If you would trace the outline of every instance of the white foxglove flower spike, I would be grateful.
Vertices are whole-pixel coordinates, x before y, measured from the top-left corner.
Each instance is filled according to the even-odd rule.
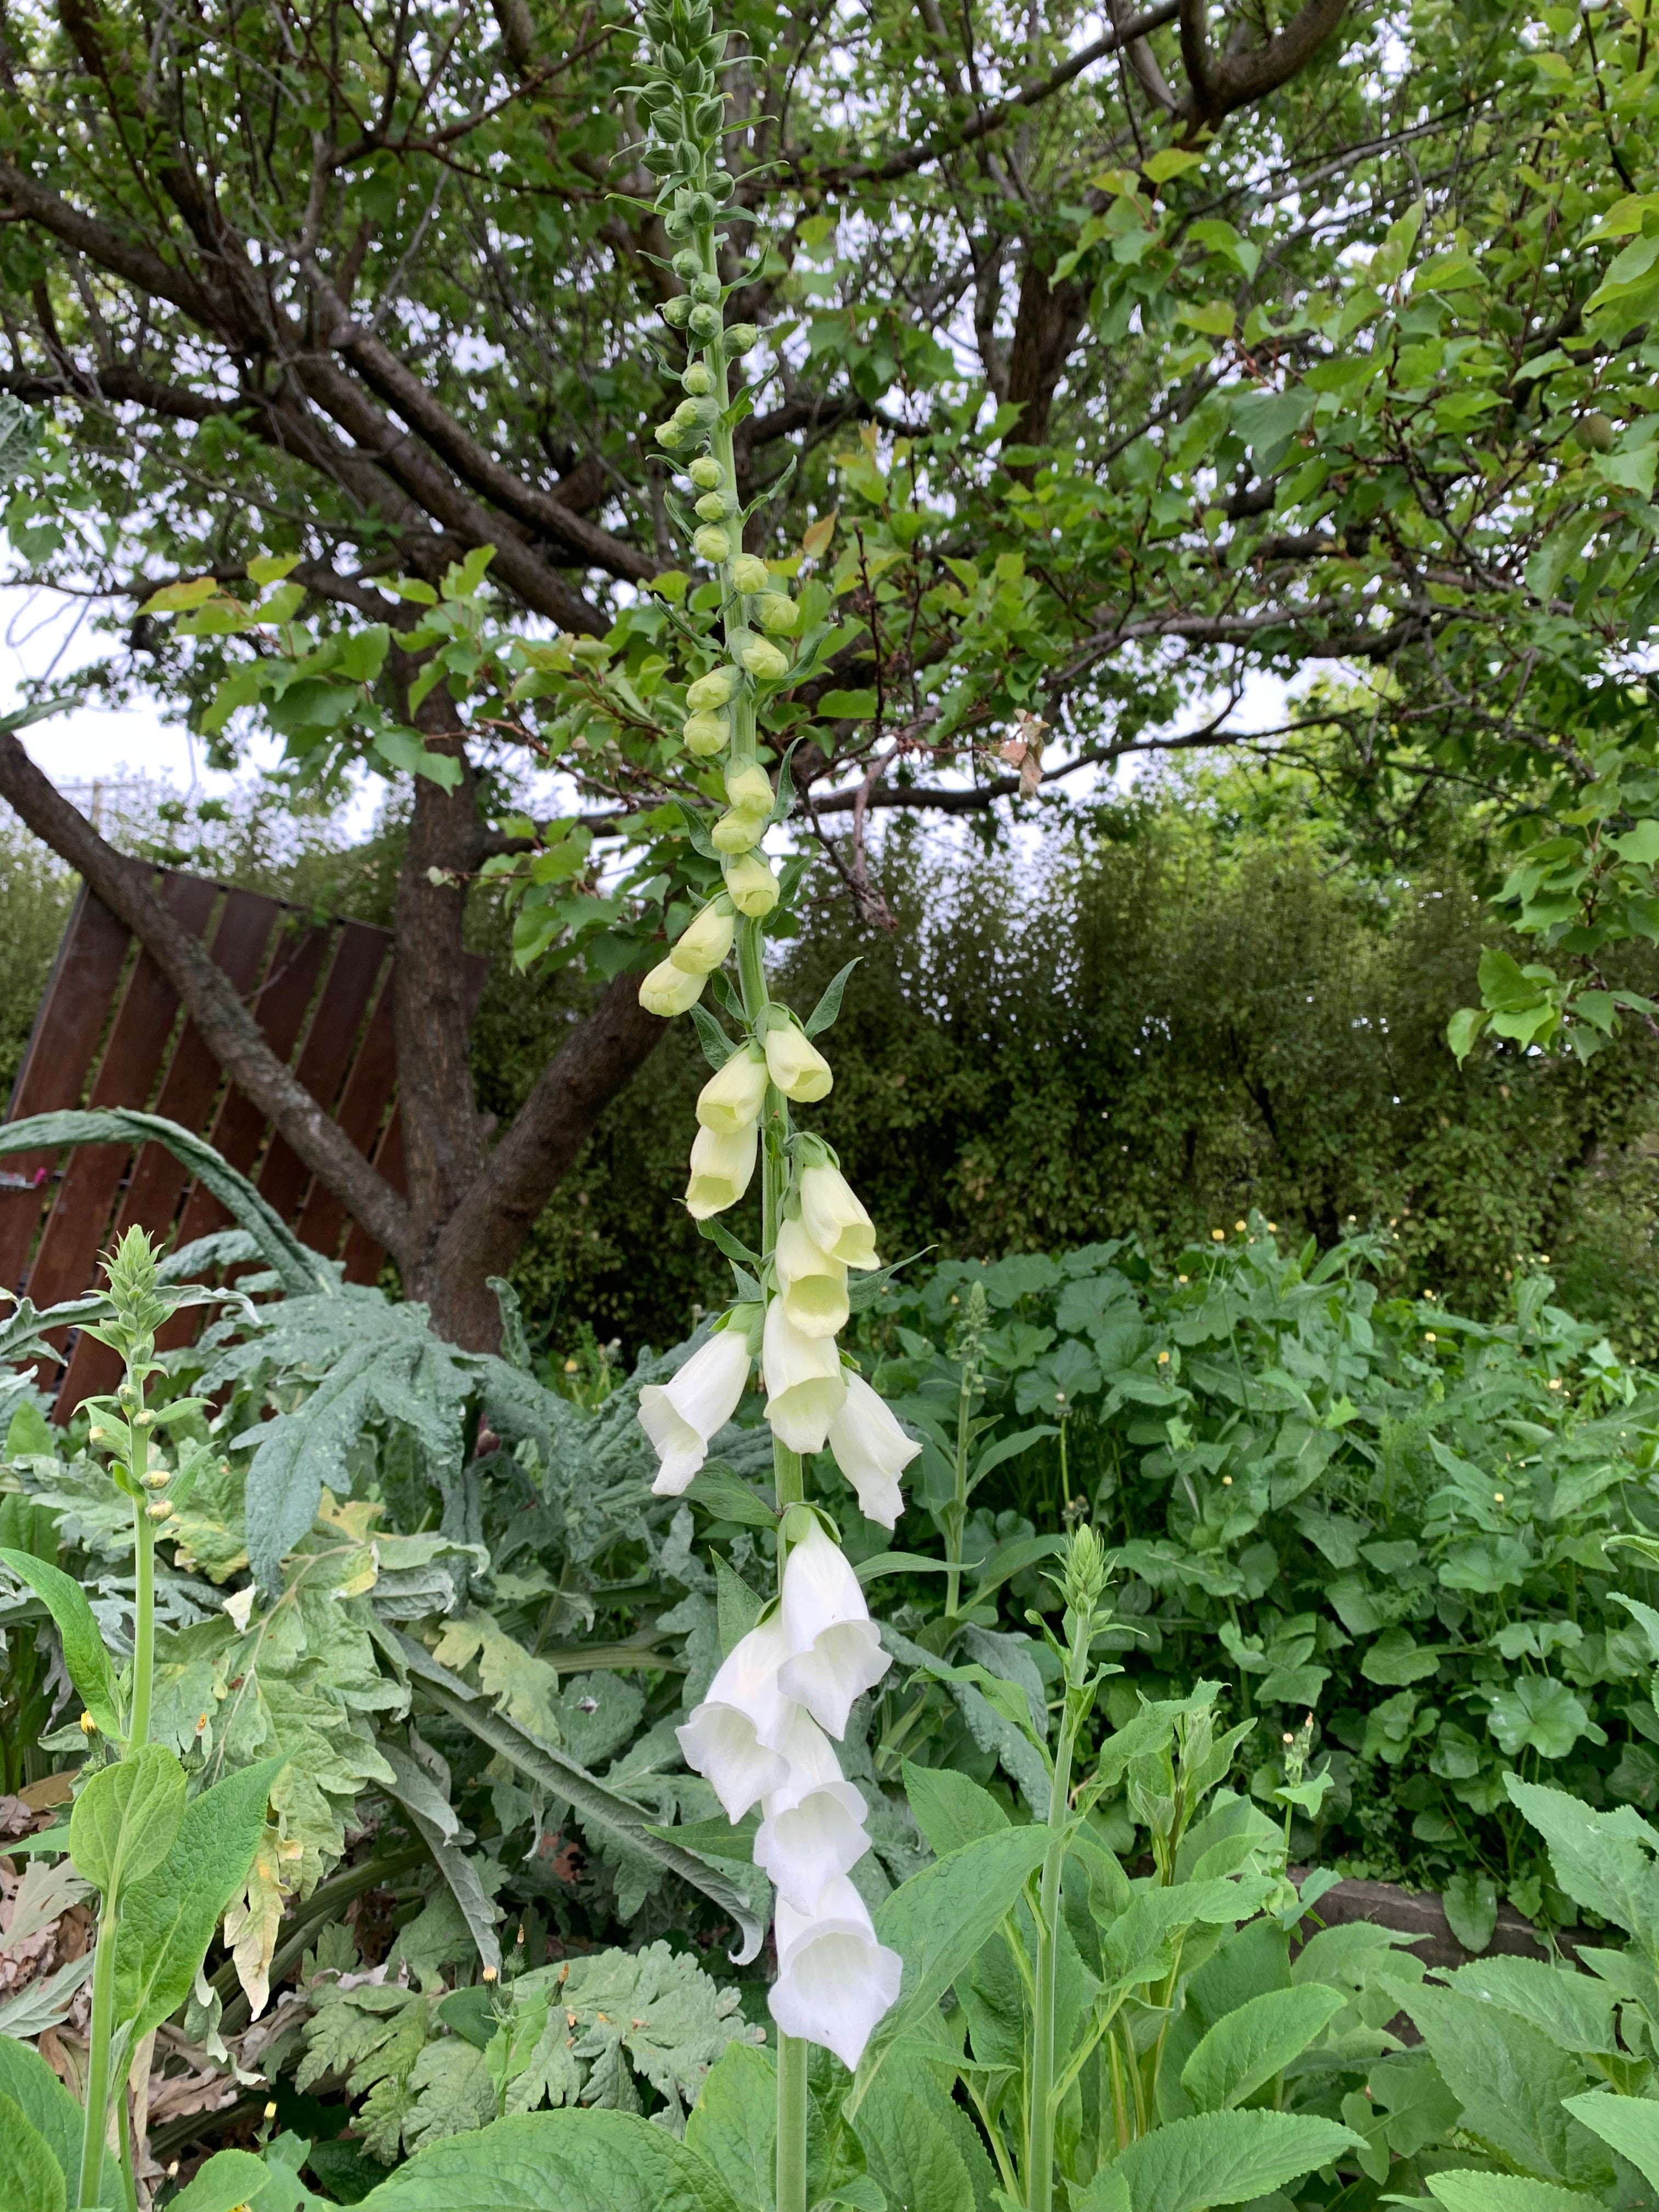
[[[778,1613],[743,1638],[724,1662],[703,1700],[676,1733],[687,1765],[710,1783],[732,1822],[738,1822],[759,1800],[787,1784],[789,1768],[783,1749],[793,1729],[796,1709],[779,1688],[778,1671],[788,1649]]]
[[[657,1496],[681,1495],[704,1462],[711,1438],[732,1417],[746,1385],[752,1360],[745,1323],[755,1307],[736,1308],[726,1326],[717,1330],[685,1361],[666,1385],[646,1385],[640,1389],[637,1417],[657,1450],[660,1468],[652,1487]]]
[[[790,1321],[781,1297],[769,1303],[764,1328],[763,1368],[767,1391],[766,1418],[778,1440],[794,1451],[810,1455],[824,1448],[830,1422],[845,1399],[845,1381],[834,1338],[805,1336]]]
[[[702,1220],[730,1207],[741,1199],[752,1176],[757,1156],[758,1123],[753,1122],[731,1134],[700,1127],[691,1146],[690,1176],[684,1202],[692,1218]]]
[[[780,1896],[776,1911],[775,1938],[781,1972],[769,1995],[769,2007],[781,2031],[830,2049],[850,2070],[855,2070],[874,2027],[897,1998],[903,1969],[900,1954],[878,1943],[869,1913],[850,1881],[843,1875],[826,1885],[814,1915],[803,1915]]]
[[[846,1267],[815,1245],[800,1220],[784,1219],[778,1229],[775,1255],[781,1301],[792,1326],[808,1337],[832,1337],[844,1326],[849,1316]]]
[[[703,1086],[696,1105],[699,1125],[721,1134],[738,1136],[755,1123],[763,1106],[768,1079],[763,1055],[753,1044],[741,1047]]]
[[[798,1701],[830,1735],[842,1738],[853,1702],[883,1677],[892,1663],[868,1614],[863,1592],[851,1565],[814,1516],[805,1535],[789,1548],[783,1575],[780,1617],[787,1648],[778,1683],[783,1694]]]
[[[784,1751],[789,1766],[786,1783],[763,1800],[763,1818],[754,1842],[754,1859],[783,1897],[799,1911],[812,1911],[827,1882],[847,1873],[871,1846],[864,1825],[868,1808],[857,1786],[844,1778],[831,1743],[805,1711],[799,1710]]]
[[[846,1398],[830,1424],[828,1441],[839,1468],[855,1490],[860,1511],[868,1518],[892,1529],[902,1509],[903,1500],[897,1477],[922,1449],[920,1443],[907,1435],[879,1394],[858,1376],[849,1371],[845,1375]]]
[[[799,1184],[801,1220],[812,1241],[832,1257],[852,1268],[872,1270],[880,1266],[876,1252],[873,1224],[869,1215],[836,1168],[826,1161],[803,1168]]]

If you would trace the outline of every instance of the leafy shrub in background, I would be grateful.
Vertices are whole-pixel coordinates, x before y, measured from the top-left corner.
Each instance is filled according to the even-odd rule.
[[[1528,1913],[1572,1917],[1504,1787],[1510,1772],[1570,1788],[1598,1806],[1659,1804],[1659,1727],[1646,1694],[1645,1646],[1609,1592],[1647,1575],[1608,1540],[1659,1528],[1659,1377],[1620,1362],[1601,1334],[1553,1304],[1550,1278],[1528,1274],[1513,1286],[1506,1319],[1474,1322],[1431,1299],[1382,1298],[1367,1273],[1379,1255],[1373,1239],[1289,1252],[1259,1218],[1182,1251],[1167,1270],[1122,1243],[941,1266],[914,1286],[894,1285],[866,1327],[881,1387],[927,1442],[911,1486],[916,1504],[947,1534],[957,1496],[958,1419],[964,1408],[1030,1443],[991,1468],[970,1501],[963,1552],[981,1559],[1012,1537],[1088,1516],[1118,1547],[1124,1678],[1107,1696],[1120,1721],[1139,1695],[1174,1695],[1227,1657],[1237,1715],[1255,1722],[1242,1755],[1255,1794],[1268,1798],[1282,1778],[1284,1740],[1312,1712],[1331,1784],[1316,1811],[1297,1820],[1294,1850],[1344,1869],[1443,1889],[1459,1935],[1482,1948],[1501,1894]],[[946,1695],[904,1735],[907,1754],[973,1764]]]

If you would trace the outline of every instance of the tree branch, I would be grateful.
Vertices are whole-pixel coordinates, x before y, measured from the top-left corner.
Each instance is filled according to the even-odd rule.
[[[303,1162],[376,1239],[396,1255],[407,1247],[408,1207],[270,1046],[233,985],[201,942],[181,926],[151,887],[151,870],[110,846],[37,767],[15,734],[0,732],[0,794],[30,830],[81,875],[90,891],[132,930],[173,987],[209,1048],[238,1089],[262,1112]]]

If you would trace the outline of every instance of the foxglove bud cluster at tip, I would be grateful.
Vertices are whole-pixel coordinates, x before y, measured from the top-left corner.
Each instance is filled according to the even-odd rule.
[[[779,1972],[768,1999],[782,2032],[824,2046],[855,2069],[872,2031],[898,1995],[902,1961],[880,1942],[849,1872],[870,1847],[865,1801],[844,1777],[830,1739],[843,1737],[852,1705],[890,1667],[853,1570],[816,1515],[797,1507],[807,1525],[788,1552],[779,1604],[733,1649],[678,1735],[686,1762],[709,1782],[732,1822],[761,1808],[753,1856],[777,1890],[775,1934]]]

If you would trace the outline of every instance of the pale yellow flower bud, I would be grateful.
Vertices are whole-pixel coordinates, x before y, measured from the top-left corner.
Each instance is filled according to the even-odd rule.
[[[846,1267],[815,1245],[801,1221],[785,1219],[779,1228],[775,1254],[780,1293],[788,1321],[802,1334],[808,1337],[831,1337],[846,1323],[849,1312]]]
[[[722,714],[702,712],[689,716],[684,726],[683,736],[687,749],[699,757],[709,757],[721,750],[728,742],[730,732],[728,721]]]
[[[689,471],[692,483],[702,490],[719,489],[723,481],[724,472],[721,463],[711,455],[702,455],[691,463]]]
[[[670,960],[675,967],[701,977],[721,964],[730,954],[735,934],[735,915],[712,903],[696,915],[671,950]]]
[[[675,963],[671,957],[659,963],[644,978],[640,988],[639,1002],[642,1009],[666,1020],[684,1013],[700,997],[706,977],[701,974],[694,975]]]
[[[734,809],[718,818],[710,834],[714,848],[722,854],[734,855],[748,852],[759,842],[769,824],[768,814],[744,809]]]
[[[742,554],[736,557],[732,565],[732,580],[737,590],[745,593],[755,593],[765,591],[770,583],[770,574],[766,561],[752,555]]]
[[[764,639],[756,637],[749,640],[739,650],[738,657],[744,669],[758,681],[778,681],[787,673],[789,665],[787,657],[779,647]]]
[[[799,623],[800,610],[798,603],[781,593],[767,593],[757,601],[757,612],[763,627],[770,632],[783,633],[793,630]]]
[[[736,672],[728,667],[720,667],[693,681],[687,688],[687,705],[693,712],[720,708],[729,702],[738,687],[738,678]]]
[[[768,1079],[764,1054],[752,1044],[740,1048],[704,1085],[696,1102],[696,1117],[700,1125],[718,1133],[737,1135],[754,1123],[763,1107]]]
[[[699,558],[711,564],[718,565],[727,559],[732,550],[730,538],[726,529],[716,525],[704,525],[695,532],[692,540],[693,549]]]
[[[753,1175],[758,1148],[758,1121],[732,1134],[699,1127],[690,1154],[690,1176],[684,1202],[693,1219],[706,1219],[737,1203],[744,1194]]]
[[[854,1268],[872,1269],[878,1267],[873,1226],[869,1215],[839,1171],[827,1162],[804,1168],[799,1183],[802,1220],[815,1244]]]
[[[728,764],[725,777],[726,795],[732,806],[750,811],[769,812],[774,801],[773,787],[764,770],[754,761]]]
[[[726,890],[738,912],[756,919],[765,915],[776,905],[779,896],[778,884],[770,865],[763,855],[752,851],[727,863],[724,872]]]
[[[799,1028],[789,1022],[775,1026],[765,1034],[764,1047],[770,1079],[793,1102],[805,1103],[821,1100],[830,1090],[833,1079],[829,1062]]]

